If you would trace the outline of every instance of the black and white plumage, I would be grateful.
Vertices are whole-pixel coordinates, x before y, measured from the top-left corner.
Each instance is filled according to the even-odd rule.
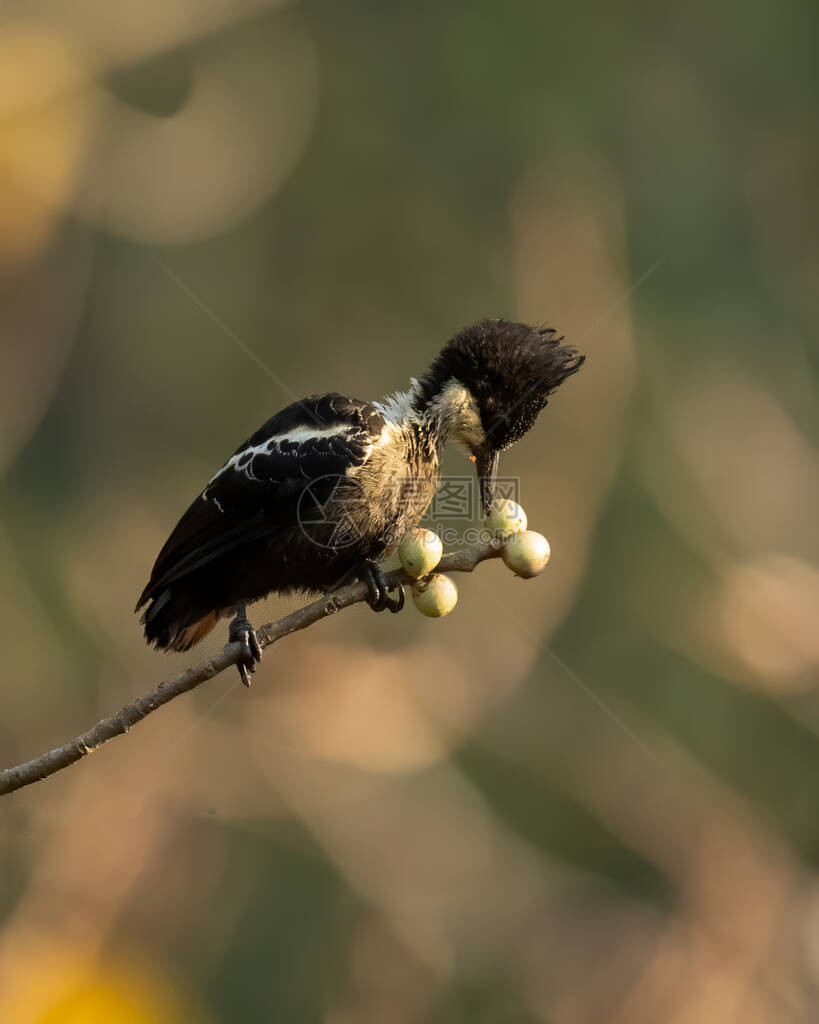
[[[161,550],[136,608],[147,606],[142,619],[147,640],[162,649],[185,651],[202,639],[222,617],[236,614],[229,636],[246,648],[239,668],[244,682],[261,654],[246,615],[244,606],[271,593],[322,592],[357,577],[369,581],[372,608],[398,610],[404,601],[387,596],[377,564],[423,516],[440,482],[440,457],[448,440],[459,442],[476,462],[485,510],[490,501],[498,454],[530,429],[554,388],[579,368],[584,359],[552,331],[501,320],[484,321],[460,332],[447,344],[420,381],[413,381],[410,389],[374,404],[338,394],[312,395],[274,415],[233,454],[187,510]]]

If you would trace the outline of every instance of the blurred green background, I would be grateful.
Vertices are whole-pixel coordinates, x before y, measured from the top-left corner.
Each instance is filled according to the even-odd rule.
[[[148,651],[131,610],[159,547],[179,515],[227,454],[291,397],[245,350],[297,395],[335,389],[371,399],[406,385],[459,327],[488,315],[550,323],[587,351],[587,361],[501,468],[519,477],[530,524],[550,537],[554,558],[543,577],[523,585],[496,562],[462,579],[457,613],[436,623],[408,611],[386,622],[360,607],[295,637],[267,656],[249,693],[225,675],[171,705],[88,761],[0,803],[0,1020],[12,1022],[325,1022],[329,1024],[714,1024],[815,1021],[819,1012],[819,612],[816,337],[819,254],[818,9],[811,2],[660,4],[420,3],[146,0],[141,4],[8,0],[0,13],[0,589],[4,684],[0,701],[0,764],[9,766],[65,741],[192,660]],[[253,617],[266,622],[294,605],[270,600]],[[220,630],[195,655],[219,650]]]

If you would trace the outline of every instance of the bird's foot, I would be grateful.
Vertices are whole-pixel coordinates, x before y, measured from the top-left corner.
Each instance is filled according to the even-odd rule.
[[[237,642],[243,645],[236,663],[243,686],[250,687],[250,675],[255,672],[256,665],[262,661],[262,649],[256,632],[246,617],[243,606],[231,623],[229,629],[229,642]]]
[[[393,588],[388,588],[384,574],[378,565],[369,561],[364,564],[361,574],[361,579],[367,584],[369,592],[367,602],[373,611],[380,612],[388,609],[391,613],[397,613],[403,608],[405,601],[404,587],[400,584]],[[397,589],[397,597],[390,596],[390,589]]]

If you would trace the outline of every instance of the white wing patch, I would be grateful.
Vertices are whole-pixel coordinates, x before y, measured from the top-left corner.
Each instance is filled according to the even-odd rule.
[[[340,429],[336,427],[319,428],[308,426],[294,428],[285,433],[275,435],[257,445],[247,447],[234,454],[222,468],[209,480],[208,487],[215,482],[222,474],[231,469],[241,472],[250,480],[257,480],[252,471],[252,463],[255,456],[269,455],[284,443],[293,443],[300,444],[326,437],[348,438],[354,428]],[[202,497],[207,497],[207,487]],[[242,460],[243,466],[237,465]]]

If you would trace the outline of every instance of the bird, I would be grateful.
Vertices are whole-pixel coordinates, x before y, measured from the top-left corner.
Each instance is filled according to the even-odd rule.
[[[486,319],[459,331],[447,342],[420,379],[411,378],[409,389],[371,402],[333,392],[306,396],[273,415],[230,456],[184,513],[160,551],[137,605],[146,641],[162,651],[186,651],[202,640],[222,618],[232,618],[227,639],[240,644],[237,665],[245,686],[262,657],[260,641],[247,616],[247,606],[271,594],[326,593],[353,579],[365,581],[372,610],[399,612],[405,600],[402,586],[389,590],[379,564],[422,519],[441,481],[441,457],[447,442],[458,442],[475,465],[483,515],[491,509],[500,453],[528,433],[555,389],[582,366],[585,358],[553,329],[500,319]]]

